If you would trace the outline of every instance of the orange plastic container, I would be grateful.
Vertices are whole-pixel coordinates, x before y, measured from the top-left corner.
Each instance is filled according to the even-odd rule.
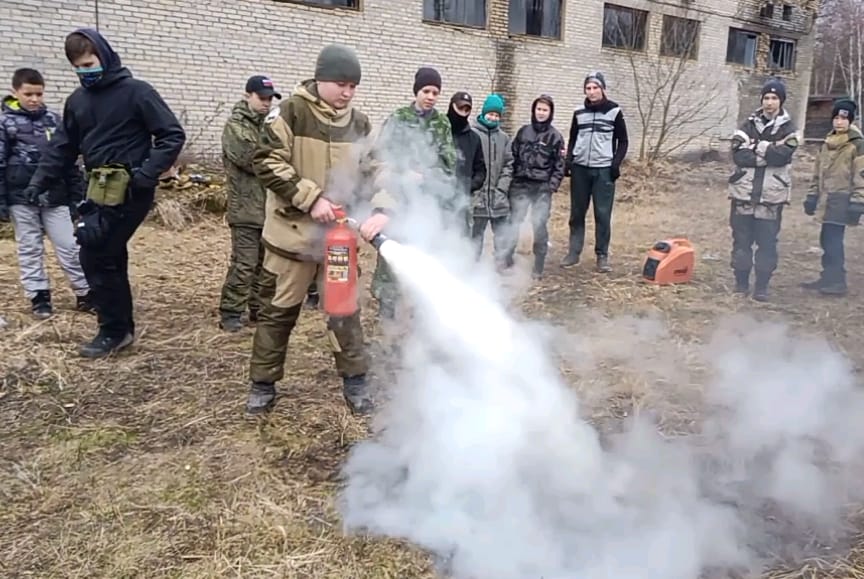
[[[689,283],[692,279],[695,263],[695,250],[692,243],[684,238],[672,238],[656,242],[648,252],[643,269],[643,277],[646,282],[659,285],[665,285],[685,283]]]

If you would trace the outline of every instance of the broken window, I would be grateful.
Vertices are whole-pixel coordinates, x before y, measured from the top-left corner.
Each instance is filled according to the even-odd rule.
[[[698,55],[698,43],[700,28],[700,22],[696,20],[664,15],[660,51],[661,55],[665,56],[682,57],[695,60]]]
[[[774,5],[769,3],[770,4],[763,4],[760,9],[760,16],[764,18],[773,18],[774,14]]]
[[[602,44],[607,47],[622,48],[633,50],[645,50],[648,12],[607,3],[604,6],[604,14]]]
[[[772,38],[770,41],[769,60],[768,64],[770,69],[790,70],[794,70],[795,58],[795,42],[791,40]]]
[[[791,5],[785,4],[783,6],[782,19],[785,21],[791,21],[792,19],[793,8]]]
[[[752,67],[756,66],[756,55],[758,40],[758,36],[756,33],[744,30],[730,28],[728,40],[726,62]]]
[[[486,27],[486,0],[424,0],[423,7],[423,20],[477,27]]]
[[[514,34],[521,34],[540,37],[561,38],[562,0],[509,0],[509,33]]]
[[[333,7],[352,8],[357,9],[359,8],[360,0],[286,0],[288,1],[317,6]]]

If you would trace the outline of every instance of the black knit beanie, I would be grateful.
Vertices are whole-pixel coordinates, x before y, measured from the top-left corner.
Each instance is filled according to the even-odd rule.
[[[413,92],[416,96],[424,87],[433,86],[437,87],[440,91],[442,84],[441,76],[438,71],[433,68],[427,67],[421,67],[416,73],[413,88]]]
[[[855,102],[849,99],[840,99],[834,102],[832,113],[832,119],[838,116],[848,119],[850,123],[854,121],[857,110],[857,106]]]
[[[761,96],[763,99],[766,94],[773,94],[778,97],[782,105],[785,101],[787,96],[785,85],[778,79],[769,79],[763,86],[761,92]]]
[[[603,73],[599,71],[596,71],[589,74],[585,79],[583,83],[583,88],[586,87],[589,82],[593,82],[598,84],[605,93],[607,87],[605,77]]]
[[[361,79],[361,68],[359,60],[354,50],[346,45],[332,44],[323,49],[319,54],[316,64],[315,75],[315,81],[348,82],[359,84]]]

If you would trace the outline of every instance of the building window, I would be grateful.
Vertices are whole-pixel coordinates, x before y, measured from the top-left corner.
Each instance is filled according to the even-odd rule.
[[[561,25],[563,0],[509,0],[509,34],[556,38],[561,38]]]
[[[698,58],[698,44],[700,28],[700,21],[664,15],[660,51],[663,56],[681,57],[694,60]]]
[[[606,3],[604,7],[604,15],[602,44],[607,47],[622,48],[633,50],[645,50],[648,12]]]
[[[790,21],[792,20],[792,16],[793,8],[791,5],[785,4],[783,6],[782,19],[785,21]]]
[[[793,70],[795,62],[795,42],[791,40],[773,38],[770,40],[769,61],[769,68],[783,70]]]
[[[303,4],[315,6],[330,7],[343,8],[360,9],[360,0],[280,0],[287,2]]]
[[[774,5],[769,3],[770,4],[763,4],[760,9],[760,16],[764,18],[773,18],[774,14]]]
[[[486,0],[424,0],[423,7],[423,20],[475,27],[486,27]]]
[[[726,62],[752,67],[756,66],[756,55],[758,40],[758,35],[755,33],[738,29],[730,28],[728,39]]]

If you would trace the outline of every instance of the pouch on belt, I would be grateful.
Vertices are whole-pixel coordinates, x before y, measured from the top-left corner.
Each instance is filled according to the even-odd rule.
[[[101,207],[116,207],[122,205],[126,200],[131,179],[131,174],[123,164],[110,164],[90,170],[86,198]]]

